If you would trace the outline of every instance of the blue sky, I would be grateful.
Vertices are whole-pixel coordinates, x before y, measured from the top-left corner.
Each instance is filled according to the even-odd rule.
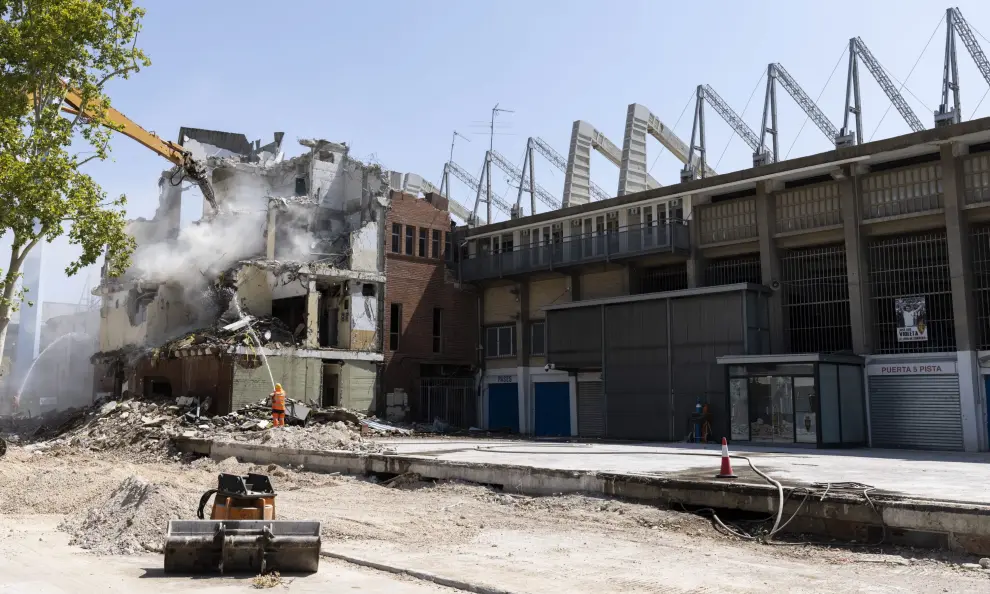
[[[319,137],[350,143],[353,157],[377,159],[385,168],[420,174],[438,184],[454,129],[468,135],[472,142],[459,141],[453,159],[477,175],[488,144],[486,121],[495,102],[515,112],[501,115],[495,148],[520,165],[527,136],[541,136],[566,157],[572,121],[586,119],[621,146],[627,104],[642,102],[687,141],[690,136],[694,88],[700,83],[710,84],[755,129],[759,129],[767,63],[780,62],[822,107],[836,126],[841,126],[846,73],[845,49],[851,36],[861,36],[883,66],[902,82],[922,55],[903,92],[925,126],[932,127],[931,111],[940,101],[944,23],[922,54],[946,7],[922,1],[706,1],[690,3],[637,0],[547,0],[287,1],[228,0],[145,2],[147,13],[139,43],[150,55],[153,65],[130,79],[109,86],[114,106],[145,127],[173,140],[182,125],[237,132],[268,142],[275,131],[284,131],[289,154],[301,153],[296,138]],[[167,162],[126,137],[114,140],[112,160],[87,168],[108,193],[128,195],[128,217],[152,217],[157,203],[157,178]],[[64,240],[46,248],[44,299],[75,302],[100,277],[95,267],[67,280],[62,269],[77,254]],[[781,88],[778,94],[781,153],[795,157],[828,150],[830,143],[810,121],[797,136],[805,116]],[[710,109],[706,116],[709,162],[722,173],[751,166],[751,150]],[[865,138],[885,138],[910,131],[898,114],[891,104],[862,67]],[[963,114],[968,120],[989,87],[959,43]],[[648,149],[653,176],[665,184],[677,183],[680,163],[653,142]],[[973,27],[990,36],[990,2],[959,0],[957,4]],[[591,173],[596,184],[614,193],[619,171],[596,155]],[[538,160],[536,180],[559,198],[564,174]],[[199,200],[192,196],[184,203],[184,222],[199,218]],[[474,193],[455,182],[453,197],[471,206]],[[500,194],[515,198],[503,175],[496,175],[494,187]],[[6,262],[10,239],[0,238],[0,261]],[[990,97],[975,112],[976,117],[990,116]],[[988,53],[990,42],[978,39]]]

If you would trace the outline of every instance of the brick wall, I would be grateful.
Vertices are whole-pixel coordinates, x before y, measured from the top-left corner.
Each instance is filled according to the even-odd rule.
[[[401,387],[409,394],[414,415],[420,374],[420,364],[471,365],[476,363],[478,339],[478,294],[467,287],[458,287],[444,264],[444,232],[450,232],[450,215],[443,209],[447,204],[439,197],[431,196],[433,202],[393,191],[386,219],[385,239],[386,271],[384,338],[383,395]],[[394,302],[402,304],[402,318],[397,352],[391,349],[392,322],[391,306]],[[442,310],[442,330],[441,353],[435,353],[433,347],[433,317],[435,307]],[[405,235],[407,225],[414,228],[414,256],[405,255]],[[427,229],[428,257],[419,256],[419,229]],[[432,258],[432,230],[441,231],[439,258]],[[393,252],[392,239],[393,224],[401,225],[399,253]]]

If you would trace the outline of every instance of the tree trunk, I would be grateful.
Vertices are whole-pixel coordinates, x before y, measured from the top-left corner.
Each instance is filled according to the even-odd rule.
[[[4,278],[0,285],[2,292],[0,295],[0,359],[2,359],[5,347],[6,338],[11,316],[13,311],[13,300],[16,289],[16,283],[27,249],[23,250],[19,256],[17,253],[17,249],[12,245],[9,265]]]

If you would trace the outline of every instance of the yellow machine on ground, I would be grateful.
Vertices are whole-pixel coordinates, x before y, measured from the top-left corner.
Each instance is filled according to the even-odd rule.
[[[275,493],[268,476],[257,474],[239,475],[219,474],[217,489],[211,489],[201,497],[197,512],[198,520],[170,520],[166,537],[164,567],[165,573],[221,573],[314,572],[318,570],[321,542],[319,521],[289,521],[275,520]],[[209,520],[204,519],[204,510],[211,496],[215,498]]]

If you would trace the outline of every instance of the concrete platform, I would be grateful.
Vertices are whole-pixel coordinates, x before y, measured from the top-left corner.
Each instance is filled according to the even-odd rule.
[[[711,508],[774,515],[783,507],[783,518],[792,518],[786,530],[861,543],[888,543],[950,549],[990,557],[990,505],[983,501],[961,501],[952,482],[940,491],[938,482],[954,475],[943,467],[979,468],[983,474],[968,479],[978,483],[963,495],[978,492],[986,477],[985,462],[961,458],[931,463],[897,458],[855,456],[847,452],[819,452],[805,449],[799,452],[739,451],[783,483],[784,506],[779,490],[749,468],[743,459],[734,460],[738,480],[716,480],[720,451],[706,446],[615,445],[518,441],[419,439],[388,440],[396,454],[366,454],[281,448],[246,443],[177,438],[177,449],[209,456],[217,461],[232,457],[246,463],[303,466],[312,471],[386,475],[417,474],[426,479],[455,480],[492,485],[509,492],[537,495],[580,492],[650,502],[667,507]],[[908,462],[918,465],[915,470],[939,466],[939,475],[926,478],[924,490],[911,489],[910,472],[902,470],[889,476],[879,470]],[[867,496],[864,487],[846,488],[834,483],[862,482],[873,487]],[[908,492],[897,491],[896,486],[906,486]],[[959,486],[967,482],[958,477]]]
[[[815,483],[858,482],[905,498],[990,504],[990,453],[973,454],[869,449],[843,450],[822,450],[795,448],[730,447],[730,454],[750,457],[758,468],[786,485],[805,485]],[[399,438],[380,440],[401,455],[457,462],[515,465],[554,469],[670,477],[703,477],[718,472],[721,446],[685,444],[616,444],[505,440]],[[746,461],[733,460],[736,472],[746,471]]]

